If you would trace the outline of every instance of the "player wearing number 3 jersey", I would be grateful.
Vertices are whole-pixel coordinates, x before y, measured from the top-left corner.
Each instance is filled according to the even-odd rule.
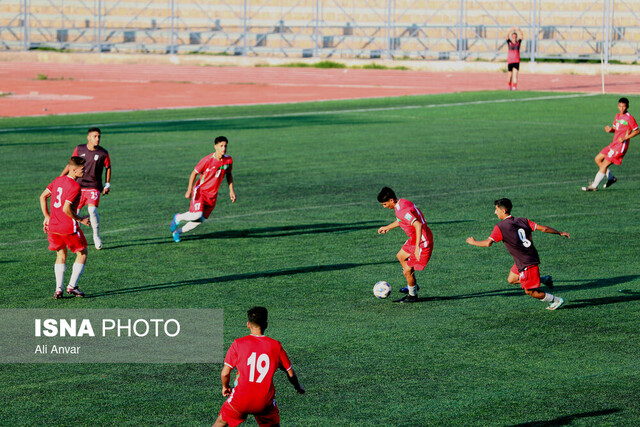
[[[236,426],[244,422],[249,414],[254,416],[259,426],[278,426],[280,421],[278,408],[275,401],[275,389],[273,383],[273,375],[278,368],[285,370],[291,383],[299,394],[306,392],[300,384],[287,355],[279,341],[273,339],[263,335],[268,324],[267,320],[268,314],[267,309],[263,307],[253,307],[248,312],[248,318],[247,327],[252,331],[250,335],[237,339],[233,342],[226,355],[221,375],[222,385],[222,394],[227,398],[213,427]],[[232,389],[230,385],[231,370],[237,369],[236,381]]]
[[[474,246],[489,247],[494,243],[502,241],[514,260],[514,265],[509,273],[508,279],[509,283],[520,284],[527,294],[537,299],[550,303],[548,310],[554,310],[560,307],[564,302],[563,298],[556,297],[547,292],[539,290],[541,281],[551,288],[553,284],[551,276],[540,277],[538,267],[540,260],[532,239],[532,233],[537,230],[547,233],[556,234],[569,238],[569,234],[565,232],[560,232],[550,227],[538,224],[525,218],[516,218],[511,215],[512,204],[509,199],[500,199],[495,201],[495,214],[502,221],[496,225],[488,240],[477,241],[472,237],[467,238],[466,242]]]

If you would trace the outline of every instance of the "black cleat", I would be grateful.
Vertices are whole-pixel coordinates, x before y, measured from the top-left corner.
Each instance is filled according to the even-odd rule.
[[[397,300],[392,301],[394,302],[401,303],[413,303],[418,302],[418,298],[417,296],[405,295],[405,296]]]
[[[605,189],[610,187],[612,185],[617,182],[617,178],[615,177],[611,178],[613,179],[607,180],[607,181],[604,185],[604,187]]]
[[[554,284],[551,275],[541,276],[540,280],[542,284],[551,289],[553,288]]]

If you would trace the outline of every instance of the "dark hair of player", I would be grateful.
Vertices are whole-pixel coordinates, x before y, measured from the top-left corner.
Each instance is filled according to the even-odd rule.
[[[500,198],[502,199],[499,199],[494,202],[495,206],[499,207],[504,209],[507,214],[510,214],[511,212],[512,207],[512,203],[509,199],[505,198]]]
[[[228,144],[228,139],[226,137],[222,136],[219,136],[215,138],[214,145],[216,145],[221,142],[227,142]]]
[[[89,127],[88,134],[89,134],[93,132],[97,132],[97,133],[101,134],[101,130],[97,127],[91,127],[90,129]]]
[[[625,97],[623,97],[618,100],[618,103],[624,103],[628,109],[629,107],[629,100]]]
[[[71,166],[80,166],[85,164],[85,158],[78,156],[73,156],[69,159],[68,164]]]
[[[397,200],[396,194],[395,193],[392,189],[388,187],[384,187],[379,193],[377,197],[378,202],[380,203],[384,203],[392,199]]]
[[[268,322],[268,310],[264,307],[255,306],[247,311],[248,318],[248,322],[258,326],[259,326],[263,332],[267,328]]]

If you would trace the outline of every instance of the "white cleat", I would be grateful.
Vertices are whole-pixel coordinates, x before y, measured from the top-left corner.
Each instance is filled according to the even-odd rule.
[[[565,300],[559,297],[558,297],[556,301],[551,303],[546,309],[551,310],[555,310],[562,306]]]
[[[101,250],[103,246],[102,247],[102,242],[99,236],[94,234],[93,238],[95,247],[97,250]]]

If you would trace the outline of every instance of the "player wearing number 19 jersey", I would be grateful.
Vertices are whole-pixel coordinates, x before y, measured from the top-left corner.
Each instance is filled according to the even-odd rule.
[[[532,236],[533,231],[539,230],[546,233],[557,234],[569,238],[569,234],[565,232],[559,232],[550,227],[538,224],[525,218],[516,218],[511,215],[512,204],[509,199],[500,199],[495,201],[495,214],[501,221],[495,227],[489,238],[483,241],[477,241],[472,237],[467,238],[466,242],[474,246],[489,247],[494,243],[502,241],[514,260],[514,265],[510,271],[507,280],[513,284],[519,283],[528,295],[551,304],[546,308],[553,310],[559,308],[564,302],[563,298],[556,297],[549,293],[539,290],[541,281],[551,287],[552,283],[551,275],[541,279],[538,266],[540,262],[537,250],[533,244]]]
[[[278,425],[280,421],[279,411],[275,401],[275,388],[273,384],[273,376],[278,368],[287,372],[289,380],[300,394],[306,392],[299,383],[288,357],[282,346],[278,341],[263,335],[267,325],[267,309],[263,307],[254,307],[248,311],[248,318],[247,327],[252,331],[250,335],[237,339],[233,342],[226,355],[221,375],[222,383],[222,394],[228,397],[221,409],[220,414],[214,425],[220,427],[229,425],[233,427],[238,425],[245,421],[248,415],[253,415],[260,426],[269,426]],[[234,387],[230,388],[230,373],[233,368],[237,369],[236,381]]]

